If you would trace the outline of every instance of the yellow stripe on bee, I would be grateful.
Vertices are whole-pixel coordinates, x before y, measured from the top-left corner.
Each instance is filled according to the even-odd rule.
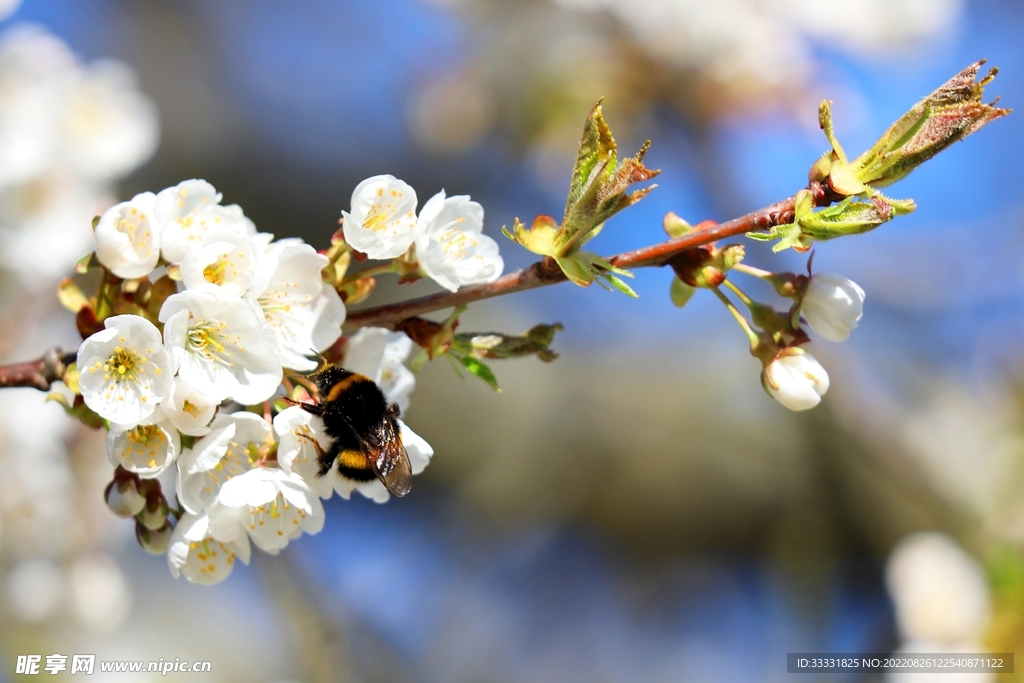
[[[330,402],[335,400],[354,384],[372,380],[362,375],[357,374],[353,374],[336,383],[330,389],[326,401]]]
[[[370,464],[367,458],[362,451],[354,450],[343,450],[339,456],[340,465],[345,468],[352,469],[370,469]]]

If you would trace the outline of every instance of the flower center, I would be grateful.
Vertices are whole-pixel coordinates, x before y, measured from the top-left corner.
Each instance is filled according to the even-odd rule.
[[[189,329],[187,337],[187,343],[192,350],[200,352],[209,359],[214,358],[216,354],[224,353],[225,346],[220,337],[220,333],[226,327],[225,323],[218,321],[201,321]]]
[[[182,410],[187,413],[196,418],[198,418],[201,411],[197,406],[193,404],[186,398],[183,404]]]
[[[141,447],[154,447],[167,440],[163,431],[156,425],[146,425],[134,428],[127,433],[127,439],[134,445]]]
[[[225,252],[218,257],[215,261],[206,266],[203,270],[203,275],[205,280],[215,285],[219,286],[231,281],[237,280],[239,276],[238,264],[230,258],[230,252]],[[238,256],[244,258],[244,253],[239,253]]]
[[[141,365],[146,362],[146,359],[130,349],[122,347],[115,347],[114,353],[109,357],[103,367],[105,379],[112,380],[116,382],[133,381],[137,380],[141,371]]]

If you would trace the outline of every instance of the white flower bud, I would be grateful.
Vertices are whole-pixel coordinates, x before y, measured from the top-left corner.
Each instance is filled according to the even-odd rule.
[[[824,339],[835,342],[846,340],[862,316],[865,294],[862,288],[854,282],[838,274],[828,272],[813,274],[802,301],[801,311],[810,326]]]
[[[932,532],[918,532],[905,537],[892,552],[886,568],[886,584],[895,605],[898,626],[905,639],[952,645],[983,637],[991,618],[991,606],[983,569],[978,561],[963,550],[948,535]]]
[[[135,480],[130,478],[111,481],[105,492],[105,499],[108,506],[114,514],[126,518],[132,517],[141,512],[145,506],[146,498],[139,492]]]
[[[829,378],[827,373],[817,360],[809,353],[798,347],[788,347],[763,370],[762,383],[766,391],[788,409],[798,411],[809,409],[815,407],[829,388]]]

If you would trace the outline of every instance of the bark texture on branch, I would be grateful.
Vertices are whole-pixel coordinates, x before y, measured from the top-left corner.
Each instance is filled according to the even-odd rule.
[[[0,366],[0,388],[9,387],[32,387],[44,391],[48,390],[53,382],[61,380],[67,365],[75,361],[75,354],[64,354],[59,347],[54,347],[45,353],[41,358],[31,361]]]

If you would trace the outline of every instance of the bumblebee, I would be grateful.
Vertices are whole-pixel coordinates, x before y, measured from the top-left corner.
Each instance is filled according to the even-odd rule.
[[[340,476],[359,482],[368,482],[376,478],[382,482],[389,492],[401,498],[411,490],[412,474],[410,459],[401,440],[398,420],[400,413],[397,404],[387,402],[386,397],[374,381],[367,377],[336,366],[328,365],[310,377],[315,381],[320,402],[316,404],[300,403],[302,409],[321,418],[332,441],[326,448],[318,445],[319,474],[324,477],[336,464]]]

